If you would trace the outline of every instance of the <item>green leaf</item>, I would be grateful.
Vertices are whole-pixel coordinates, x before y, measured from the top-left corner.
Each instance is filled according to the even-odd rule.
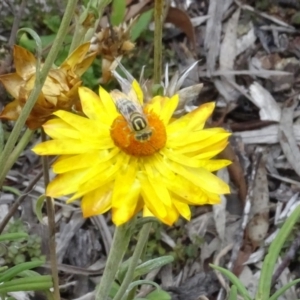
[[[112,7],[111,22],[113,26],[117,26],[121,24],[123,21],[125,16],[126,8],[126,1],[122,0],[113,0],[112,5]]]
[[[171,300],[171,298],[170,294],[165,291],[161,289],[158,289],[150,293],[146,296],[146,299],[151,300]]]
[[[3,191],[8,192],[9,192],[18,196],[21,196],[21,192],[17,189],[13,187],[9,186],[4,186],[2,187]]]
[[[144,275],[155,269],[157,269],[174,261],[174,257],[169,255],[170,256],[164,256],[153,259],[145,262],[138,266],[135,270],[134,274],[134,278],[136,278]]]
[[[124,261],[120,266],[116,275],[116,278],[119,283],[122,283],[127,272],[127,271],[132,259],[132,257],[130,257],[130,258]]]
[[[269,248],[268,253],[265,258],[262,268],[258,287],[255,299],[259,300],[260,299],[268,299],[270,295],[272,275],[274,270],[277,259],[284,244],[294,227],[300,216],[300,206],[297,206],[292,213],[287,219],[284,223],[274,240],[271,244]]]
[[[38,272],[30,270],[26,270],[21,272],[18,274],[18,277],[28,277],[41,276]]]
[[[209,264],[212,268],[218,271],[228,278],[232,283],[232,284],[236,286],[237,289],[241,296],[248,300],[251,300],[251,298],[248,292],[239,279],[231,272],[225,269],[215,265],[211,264]]]
[[[149,223],[149,222],[158,224],[159,225],[161,224],[159,220],[157,218],[153,217],[143,217],[138,219],[137,219],[136,223],[136,227],[138,228],[143,226],[145,224]]]
[[[57,15],[52,15],[54,16],[50,16],[44,19],[43,22],[53,33],[57,33],[58,30],[60,26],[61,21],[61,17]]]
[[[277,300],[279,296],[280,297],[283,293],[284,295],[284,292],[294,285],[295,285],[300,282],[300,279],[297,279],[285,285],[277,291],[271,296],[269,300]]]
[[[22,28],[18,30],[18,33],[24,32],[28,34],[34,39],[36,51],[37,53],[37,71],[39,71],[39,62],[41,58],[42,52],[42,42],[40,37],[33,29],[29,28]]]
[[[163,96],[164,88],[159,84],[154,84],[152,87],[152,95],[155,96],[159,96],[157,95]]]
[[[7,281],[13,278],[20,273],[26,270],[32,269],[43,265],[44,263],[44,261],[34,261],[30,262],[26,262],[13,267],[2,273],[0,277],[0,283]]]
[[[237,297],[237,287],[234,285],[232,285],[230,291],[228,300],[235,300],[239,299]]]
[[[109,295],[109,296],[112,300],[117,293],[120,287],[120,285],[114,281],[111,288]]]
[[[0,268],[0,273],[1,273],[7,270],[8,268],[8,266],[3,266],[1,267]]]
[[[131,35],[131,40],[134,41],[141,35],[141,33],[147,29],[153,17],[153,9],[150,9],[142,14],[133,26],[130,33]]]
[[[38,219],[41,224],[46,225],[44,221],[43,222],[42,209],[44,204],[45,198],[46,200],[46,195],[41,195],[37,200],[36,204],[34,208],[34,211]]]
[[[42,276],[37,276],[20,278],[11,280],[0,285],[0,288],[4,286],[8,287],[19,284],[25,285],[23,284],[41,283],[48,282],[48,281],[52,282],[52,277],[49,275],[40,275]]]
[[[161,289],[159,285],[156,283],[152,281],[148,280],[139,280],[132,282],[128,287],[126,291],[126,293],[125,293],[123,298],[126,299],[127,296],[132,289],[140,285],[146,284],[151,285],[152,285],[157,289]]]
[[[34,52],[35,48],[35,44],[34,40],[30,39],[29,38],[27,34],[23,34],[19,40],[19,45],[27,49],[32,52]],[[42,45],[43,48],[47,46],[53,42],[56,36],[56,34],[52,34],[50,35],[46,35],[41,37],[41,41]]]
[[[0,293],[4,293],[20,291],[30,291],[45,290],[49,289],[53,286],[52,281],[52,277],[48,275],[42,275],[44,276],[39,276],[36,278],[34,277],[17,279],[6,282],[0,285]]]
[[[58,65],[66,58],[68,54],[69,46],[70,45],[72,40],[72,36],[71,35],[67,35],[64,40],[65,40],[65,46],[63,46],[55,62],[56,65]],[[35,48],[35,43],[33,40],[29,39],[27,34],[23,34],[19,40],[19,45],[23,47],[32,52],[34,52]],[[42,46],[44,48],[52,44],[57,35],[53,34],[49,35],[41,36]]]
[[[0,242],[9,241],[13,241],[15,240],[28,238],[28,234],[24,232],[14,232],[16,233],[12,233],[2,234],[0,236]]]

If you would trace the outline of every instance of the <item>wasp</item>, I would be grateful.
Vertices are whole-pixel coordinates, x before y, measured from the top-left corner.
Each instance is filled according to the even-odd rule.
[[[134,134],[135,139],[140,142],[144,142],[149,140],[152,135],[152,130],[149,125],[147,118],[143,111],[142,106],[137,102],[130,100],[127,95],[123,93],[118,90],[113,90],[111,93],[113,99],[115,103],[116,107],[120,114],[124,117],[128,124],[131,130]]]

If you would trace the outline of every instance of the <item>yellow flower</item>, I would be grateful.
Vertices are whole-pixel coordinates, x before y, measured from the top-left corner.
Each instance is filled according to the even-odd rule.
[[[99,96],[85,87],[79,87],[79,93],[83,111],[87,118],[64,111],[58,111],[53,114],[58,117],[50,120],[42,126],[52,140],[44,142],[34,147],[33,151],[40,155],[61,155],[52,167],[57,176],[47,187],[46,194],[52,197],[72,195],[68,202],[81,198],[81,207],[84,217],[88,217],[104,213],[111,209],[113,221],[117,226],[126,222],[142,209],[144,216],[153,215],[163,222],[169,225],[173,224],[180,215],[189,220],[191,216],[189,205],[217,204],[220,200],[220,194],[230,193],[228,185],[212,173],[230,164],[229,160],[211,159],[226,147],[230,134],[221,128],[204,128],[205,123],[214,110],[215,103],[207,103],[177,120],[170,119],[178,104],[178,95],[167,97],[156,96],[139,111],[137,103],[143,104],[143,95],[139,84],[134,80],[127,81],[114,72],[122,87],[123,93],[114,90],[110,94],[100,87]]]
[[[91,44],[87,43],[80,46],[63,62],[59,68],[52,68],[50,71],[37,101],[25,124],[31,129],[35,129],[41,126],[52,114],[55,110],[70,110],[78,101],[78,88],[82,82],[80,78],[82,74],[86,71],[93,61],[95,57],[96,53],[87,54]],[[1,75],[0,80],[6,89],[15,99],[5,107],[0,116],[3,119],[16,120],[19,116],[34,86],[36,75],[36,60],[33,54],[24,48],[14,45],[14,58],[16,73]]]

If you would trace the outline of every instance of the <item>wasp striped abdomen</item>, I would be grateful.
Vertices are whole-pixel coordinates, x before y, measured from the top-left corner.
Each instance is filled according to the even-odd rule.
[[[120,113],[126,120],[130,128],[134,135],[134,137],[137,141],[142,142],[148,141],[152,135],[152,130],[149,126],[147,118],[143,111],[142,107],[138,104],[126,98],[126,95],[121,92],[114,90],[112,94],[117,108]]]

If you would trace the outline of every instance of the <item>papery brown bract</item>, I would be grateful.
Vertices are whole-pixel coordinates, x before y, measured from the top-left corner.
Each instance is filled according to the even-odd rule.
[[[102,74],[101,83],[106,83],[112,78],[111,71],[118,65],[113,63],[115,60],[120,61],[123,56],[128,54],[132,51],[134,47],[134,43],[130,41],[130,31],[135,20],[132,20],[128,26],[125,24],[111,28],[109,27],[105,28],[98,32],[92,40],[91,49],[92,51],[96,51],[98,55],[102,56]]]
[[[79,103],[78,92],[78,87],[82,85],[81,77],[92,63],[95,57],[96,53],[88,53],[90,47],[90,43],[84,43],[72,52],[65,61],[57,68],[52,68],[47,77],[41,92],[29,116],[26,121],[26,125],[31,129],[35,129],[39,127],[51,117],[52,113],[58,110],[70,110]],[[13,96],[14,100],[6,106],[0,115],[1,119],[17,120],[34,87],[36,76],[36,59],[33,54],[24,48],[14,45],[14,58],[16,73],[1,75],[0,80],[9,94]]]

